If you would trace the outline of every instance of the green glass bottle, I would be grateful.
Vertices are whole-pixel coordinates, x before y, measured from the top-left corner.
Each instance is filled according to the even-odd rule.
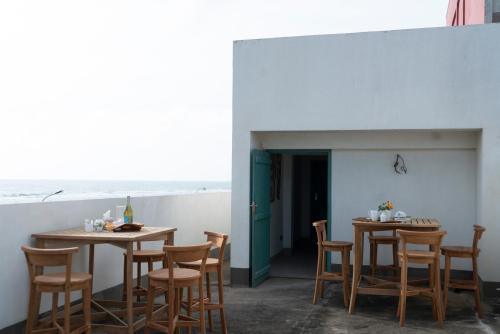
[[[127,196],[127,203],[126,208],[123,215],[124,217],[124,223],[127,224],[132,224],[133,222],[133,211],[130,202],[130,196]]]

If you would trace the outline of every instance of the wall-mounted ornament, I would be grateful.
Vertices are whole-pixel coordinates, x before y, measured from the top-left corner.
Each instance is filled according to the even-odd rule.
[[[399,154],[396,155],[396,160],[394,163],[394,169],[397,174],[406,174],[407,172],[407,168],[405,164],[403,157]]]

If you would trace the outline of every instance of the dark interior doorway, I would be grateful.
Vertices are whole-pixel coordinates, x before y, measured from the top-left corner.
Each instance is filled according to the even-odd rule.
[[[270,275],[276,277],[305,278],[315,278],[317,251],[317,245],[316,234],[312,222],[328,218],[328,169],[329,159],[327,154],[310,155],[302,155],[298,154],[293,156],[292,193],[291,221],[283,221],[283,224],[291,224],[292,238],[292,249],[286,249],[272,260]]]

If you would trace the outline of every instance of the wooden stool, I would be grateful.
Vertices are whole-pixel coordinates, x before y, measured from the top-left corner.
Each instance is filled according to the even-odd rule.
[[[313,299],[313,304],[317,303],[318,296],[324,297],[324,281],[339,281],[343,282],[343,290],[345,307],[349,307],[349,300],[350,296],[349,281],[350,253],[352,249],[353,243],[344,241],[327,241],[326,220],[313,222],[317,235],[318,243],[318,251],[317,268],[315,289]],[[330,272],[326,271],[326,252],[340,252],[342,259],[342,268],[341,272]]]
[[[448,289],[451,288],[470,290],[474,291],[476,308],[479,317],[482,319],[483,315],[480,298],[480,291],[477,260],[480,250],[478,247],[478,243],[481,238],[483,233],[486,229],[483,227],[478,225],[474,225],[474,234],[472,247],[456,246],[445,246],[441,247],[441,252],[445,257],[444,297],[444,315],[446,312],[448,301]],[[472,258],[473,276],[472,280],[459,280],[451,279],[450,275],[451,259],[452,257],[461,258]]]
[[[216,258],[207,258],[205,270],[206,274],[205,275],[207,295],[204,299],[204,309],[208,312],[209,328],[211,332],[213,329],[212,310],[219,310],[220,314],[222,332],[225,334],[227,333],[226,323],[224,311],[223,286],[223,274],[222,270],[224,259],[224,253],[228,238],[228,234],[224,234],[207,231],[203,233],[207,236],[207,241],[212,243],[212,248],[218,249],[218,253]],[[212,303],[211,292],[210,273],[217,273],[218,289],[218,303]],[[193,262],[179,262],[178,267],[185,268],[200,270],[201,262],[200,260]],[[188,309],[194,310],[197,309],[199,301],[195,301],[194,305],[182,304]],[[188,295],[192,293],[189,287],[188,289]],[[182,299],[182,289],[181,291],[181,301]]]
[[[192,318],[190,309],[187,315],[180,314],[180,305],[179,290],[183,288],[198,287],[198,300],[204,300],[203,285],[203,277],[205,274],[205,267],[209,250],[212,245],[211,241],[200,245],[190,246],[164,246],[164,250],[167,258],[167,268],[151,271],[148,275],[148,286],[146,316],[145,334],[151,333],[151,329],[157,330],[165,333],[174,334],[177,328],[182,327],[200,327],[200,334],[206,334],[205,326],[204,303],[199,303],[198,309],[199,313],[199,319]],[[161,289],[168,292],[168,303],[153,312],[153,308],[155,293],[155,289]],[[192,262],[195,261],[201,261],[199,270],[184,268],[176,268],[175,264],[181,262]],[[158,314],[168,307],[167,320],[158,320]],[[190,295],[188,301],[189,305],[193,305],[192,295]]]
[[[133,290],[133,294],[137,296],[137,302],[140,302],[141,296],[147,296],[147,289],[141,286],[141,269],[142,263],[148,263],[148,272],[151,272],[153,269],[153,263],[158,262],[165,262],[165,254],[163,250],[141,250],[141,242],[137,242],[137,250],[133,250],[133,262],[137,264],[137,283]],[[126,252],[122,255],[124,255],[124,263],[122,300],[126,300],[126,275],[127,271],[126,264]]]
[[[441,296],[440,271],[440,258],[439,249],[442,239],[447,233],[444,231],[421,232],[402,230],[397,230],[402,246],[402,250],[398,252],[401,265],[401,286],[399,303],[397,312],[400,319],[400,325],[402,328],[405,324],[406,302],[407,296],[412,296],[423,295],[432,298],[433,306],[433,315],[441,327],[443,324],[443,312]],[[423,264],[428,264],[430,272],[429,287],[418,287],[408,286],[408,263]],[[408,244],[421,245],[426,245],[430,247],[430,251],[414,250],[407,249]]]
[[[52,329],[64,334],[91,333],[91,284],[92,276],[87,273],[75,273],[71,272],[72,262],[72,254],[78,252],[78,247],[59,249],[39,249],[26,246],[22,246],[27,261],[30,280],[30,290],[28,310],[28,316],[26,324],[26,333],[47,332],[50,328],[45,327],[41,329],[34,328],[38,319],[38,307],[41,293],[52,293],[52,305],[50,325]],[[83,304],[84,324],[78,328],[71,330],[70,323],[70,315],[71,292],[76,290],[82,290],[83,298]],[[64,321],[63,326],[59,325],[57,321],[58,305],[58,297],[60,292],[65,294],[64,315]],[[57,266],[65,266],[65,272],[43,274],[44,267],[54,267]]]
[[[375,276],[377,268],[393,270],[397,274],[400,270],[398,259],[398,249],[399,239],[396,235],[395,230],[393,230],[393,235],[391,236],[374,235],[371,231],[368,238],[370,243],[370,259],[371,275]],[[392,245],[393,265],[383,265],[377,266],[378,249],[378,245]]]

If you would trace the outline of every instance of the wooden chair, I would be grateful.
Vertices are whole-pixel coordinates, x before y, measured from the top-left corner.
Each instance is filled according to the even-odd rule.
[[[399,265],[398,256],[399,239],[396,235],[395,229],[392,236],[374,235],[373,232],[370,232],[368,237],[370,245],[370,259],[371,275],[375,276],[377,269],[385,269],[394,270],[395,274],[399,273],[400,269]],[[377,265],[378,251],[378,245],[392,245],[393,265]]]
[[[219,310],[220,314],[222,332],[225,334],[227,333],[226,321],[224,311],[223,286],[223,266],[225,249],[229,235],[207,231],[203,233],[207,236],[207,241],[212,243],[212,248],[218,250],[217,258],[207,258],[205,270],[205,277],[207,294],[204,300],[204,309],[208,312],[209,328],[211,332],[213,328],[212,310]],[[217,273],[218,291],[218,303],[212,303],[210,273]],[[178,267],[185,268],[200,270],[201,262],[200,260],[193,262],[179,262]],[[193,305],[185,304],[186,309],[197,310],[199,301],[195,301]],[[188,288],[188,295],[192,294],[191,288]],[[182,289],[181,291],[181,301],[182,299]]]
[[[205,326],[204,303],[199,303],[198,311],[199,313],[199,319],[194,319],[189,311],[187,315],[180,314],[180,289],[198,286],[198,300],[204,300],[203,285],[203,278],[205,274],[205,267],[209,250],[212,245],[211,241],[200,245],[190,246],[164,246],[164,250],[167,258],[167,268],[151,271],[148,275],[148,288],[146,312],[146,319],[145,334],[151,333],[151,329],[160,331],[166,333],[172,334],[180,327],[199,327],[200,334],[206,334]],[[155,289],[161,289],[168,292],[168,303],[153,313],[153,308],[155,293]],[[181,262],[192,262],[199,261],[201,262],[199,270],[175,267],[175,264]],[[167,307],[167,320],[158,320],[157,314]],[[192,295],[190,295],[188,301],[189,305],[193,305]]]
[[[42,332],[47,332],[48,328],[44,328],[38,329],[34,328],[38,319],[38,306],[42,293],[52,293],[52,304],[51,317],[50,322],[46,325],[51,325],[52,329],[64,334],[91,333],[91,284],[92,276],[87,273],[77,273],[71,271],[72,265],[72,254],[78,252],[78,247],[59,249],[39,249],[26,246],[22,246],[27,262],[30,280],[30,289],[28,311],[28,315],[26,325],[26,334]],[[71,291],[82,290],[83,298],[83,304],[84,324],[81,326],[72,330],[70,324],[70,315]],[[64,293],[65,298],[64,311],[63,310],[64,319],[62,327],[57,321],[58,303],[59,293]],[[64,266],[66,271],[55,273],[48,273],[44,274],[44,267],[59,267]]]
[[[318,296],[324,297],[324,281],[339,281],[343,282],[343,290],[345,307],[349,306],[350,291],[349,286],[350,253],[352,249],[353,243],[344,241],[328,241],[326,227],[327,221],[325,220],[313,222],[317,236],[318,254],[316,280],[315,289],[313,299],[313,304],[317,303]],[[341,272],[330,272],[326,271],[326,252],[340,252],[342,260],[342,268]]]
[[[478,243],[486,229],[483,227],[478,225],[474,225],[474,234],[472,247],[458,246],[445,246],[441,247],[441,252],[445,257],[444,297],[444,315],[446,312],[448,301],[448,289],[451,288],[470,290],[474,291],[476,308],[479,317],[482,318],[483,314],[481,305],[477,258],[478,258],[480,250],[478,247]],[[473,274],[472,280],[461,280],[451,279],[450,273],[451,269],[451,257],[462,258],[469,258],[472,260]]]
[[[406,300],[407,296],[412,296],[423,295],[432,298],[433,308],[433,315],[441,327],[443,323],[443,312],[441,295],[440,272],[440,258],[439,249],[442,240],[446,233],[445,231],[422,232],[402,230],[397,230],[402,246],[401,251],[398,252],[401,268],[401,283],[399,304],[397,313],[400,318],[400,325],[402,328],[405,324],[406,306]],[[414,287],[408,285],[408,266],[410,263],[419,264],[427,264],[430,270],[429,281],[429,287]],[[408,244],[429,246],[429,251],[419,250],[408,250]]]
[[[133,289],[133,294],[137,296],[137,302],[140,302],[141,296],[147,296],[147,289],[141,285],[141,268],[143,263],[148,263],[148,272],[151,272],[153,269],[153,264],[156,262],[165,262],[165,252],[162,250],[145,250],[141,249],[141,242],[137,242],[137,249],[133,251],[133,263],[137,263],[137,274],[136,285]],[[126,300],[126,292],[127,288],[126,283],[126,275],[127,271],[126,264],[126,252],[122,255],[124,255],[124,263],[122,300]]]

